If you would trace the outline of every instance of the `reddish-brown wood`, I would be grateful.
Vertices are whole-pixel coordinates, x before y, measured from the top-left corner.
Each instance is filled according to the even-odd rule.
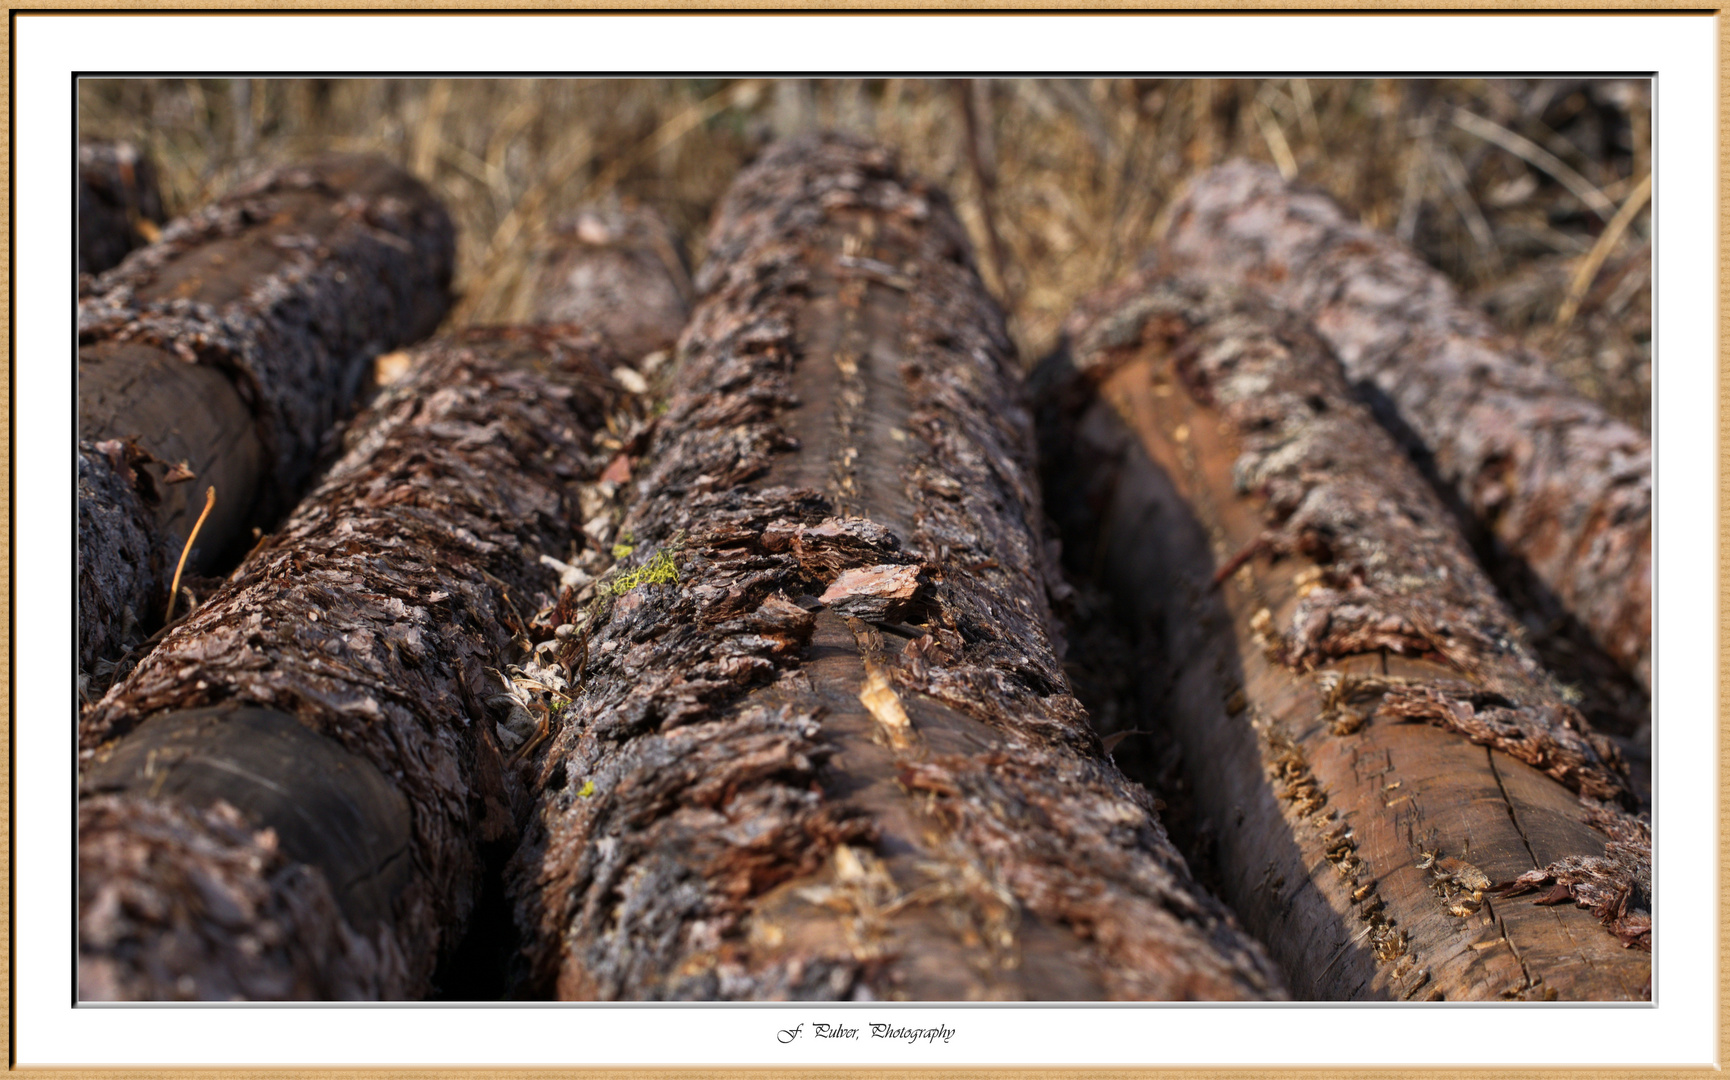
[[[1170,206],[1162,254],[1168,266],[1252,286],[1311,320],[1361,391],[1365,392],[1466,515],[1494,537],[1498,566],[1545,619],[1570,614],[1645,687],[1651,687],[1651,450],[1649,438],[1574,392],[1543,360],[1500,333],[1437,272],[1399,244],[1352,221],[1325,195],[1291,187],[1269,167],[1237,161],[1196,177]]]
[[[1650,943],[1650,852],[1644,824],[1616,806],[1632,800],[1618,755],[1561,697],[1426,483],[1349,391],[1326,347],[1299,320],[1226,288],[1182,284],[1149,269],[1091,300],[1071,323],[1072,351],[1047,367],[1049,467],[1070,483],[1048,482],[1068,538],[1098,530],[1094,569],[1138,628],[1145,726],[1166,725],[1182,747],[1196,813],[1213,839],[1221,892],[1285,968],[1295,995],[1320,999],[1640,999],[1650,991]],[[1522,882],[1565,885],[1544,900],[1577,899],[1582,906],[1543,907],[1496,892]],[[1591,888],[1566,882],[1590,860]]]

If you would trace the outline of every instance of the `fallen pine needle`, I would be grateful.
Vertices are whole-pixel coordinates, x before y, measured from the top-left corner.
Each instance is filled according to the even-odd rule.
[[[173,612],[184,567],[195,539],[214,505],[215,497],[214,485],[208,488],[204,507],[191,530],[181,553],[171,585],[170,594],[164,621],[166,625],[172,622]]]
[[[1580,305],[1606,259],[1619,242],[1623,234],[1639,212],[1646,204],[1651,194],[1652,179],[1650,172],[1625,200],[1576,271],[1564,300],[1557,313],[1554,325],[1564,329],[1571,323]]]

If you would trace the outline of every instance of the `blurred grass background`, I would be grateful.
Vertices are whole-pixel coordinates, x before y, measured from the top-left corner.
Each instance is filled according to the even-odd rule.
[[[180,213],[227,188],[247,168],[330,149],[379,151],[429,181],[450,206],[459,228],[458,321],[496,321],[513,316],[523,269],[555,220],[586,200],[618,198],[651,204],[666,214],[700,260],[708,215],[738,169],[772,138],[820,126],[853,131],[897,146],[908,166],[947,187],[971,233],[987,283],[1004,300],[1025,362],[1048,353],[1074,300],[1132,266],[1148,245],[1160,209],[1185,177],[1235,155],[1272,162],[1289,178],[1322,188],[1367,224],[1407,240],[1512,332],[1540,349],[1578,389],[1642,429],[1650,429],[1650,84],[1643,80],[1516,79],[1384,80],[1267,79],[415,80],[83,80],[78,87],[80,136],[131,139],[156,157],[169,213]]]

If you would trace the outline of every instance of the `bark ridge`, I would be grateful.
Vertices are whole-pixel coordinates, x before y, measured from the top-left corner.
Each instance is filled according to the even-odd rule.
[[[1111,767],[1067,685],[1052,642],[1029,416],[1001,316],[977,280],[962,230],[941,192],[902,176],[887,150],[831,135],[780,144],[741,175],[718,211],[670,399],[622,528],[632,546],[596,615],[585,678],[540,766],[536,814],[510,873],[520,923],[535,937],[527,959],[536,985],[570,999],[740,999],[1245,998],[1282,992],[1265,955],[1193,881],[1159,825],[1152,799]]]
[[[1493,537],[1499,553],[1525,568],[1649,691],[1651,684],[1651,448],[1649,438],[1577,394],[1538,357],[1493,328],[1487,317],[1462,300],[1442,275],[1399,245],[1349,220],[1327,196],[1290,187],[1269,167],[1236,161],[1197,177],[1170,207],[1160,257],[1171,267],[1251,285],[1309,319],[1346,369],[1464,511]]]

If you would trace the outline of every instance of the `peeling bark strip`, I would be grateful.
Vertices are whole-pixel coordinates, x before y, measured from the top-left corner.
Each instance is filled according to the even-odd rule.
[[[164,217],[154,163],[136,146],[127,142],[84,141],[79,146],[80,179],[78,213],[79,244],[78,273],[98,274],[118,264],[130,251],[151,239]]]
[[[1651,450],[1648,438],[1576,394],[1537,357],[1495,331],[1486,317],[1461,300],[1442,275],[1393,242],[1351,221],[1326,196],[1293,190],[1270,168],[1239,161],[1198,177],[1171,208],[1162,253],[1173,267],[1252,284],[1309,319],[1339,357],[1352,381],[1370,386],[1397,420],[1412,449],[1433,462],[1434,472],[1513,560],[1523,564],[1643,686],[1650,688],[1651,588]]]
[[[1256,998],[1282,993],[1266,956],[1191,879],[1143,792],[1111,767],[1067,685],[1051,644],[1030,430],[1002,320],[971,267],[963,234],[942,194],[899,175],[888,151],[831,136],[779,145],[740,177],[720,209],[674,389],[625,526],[636,546],[589,643],[587,676],[541,764],[538,807],[509,876],[536,986],[571,999],[961,999]]]
[[[194,568],[211,572],[245,526],[285,511],[304,485],[327,432],[354,394],[372,356],[430,333],[446,310],[455,248],[450,219],[423,185],[379,158],[333,156],[264,173],[213,204],[170,225],[157,242],[87,286],[79,308],[80,445],[79,567],[81,667],[116,653],[161,614],[172,570],[210,486],[217,486],[219,512],[200,532]],[[147,523],[148,554],[110,547],[116,521]]]
[[[1044,432],[1055,472],[1072,478],[1059,510],[1068,534],[1098,528],[1098,569],[1140,626],[1146,709],[1173,729],[1182,747],[1198,810],[1217,841],[1223,895],[1284,965],[1295,993],[1315,999],[1639,998],[1648,994],[1650,959],[1598,927],[1592,913],[1491,898],[1493,887],[1563,876],[1582,857],[1598,858],[1640,823],[1600,801],[1629,797],[1615,747],[1591,730],[1538,665],[1435,494],[1350,392],[1325,346],[1296,318],[1226,289],[1177,283],[1146,270],[1088,302],[1072,321],[1073,358],[1052,360],[1042,375],[1055,391]],[[1625,941],[1649,931],[1649,870],[1639,890],[1624,892],[1620,907],[1586,899]]]
[[[280,769],[269,779],[292,790],[292,800],[262,803],[242,784],[186,783],[200,801],[216,793],[252,817],[247,828],[272,827],[302,876],[309,862],[350,919],[318,930],[321,940],[367,944],[362,954],[330,953],[335,968],[285,969],[256,958],[247,934],[225,922],[220,897],[192,896],[195,917],[178,908],[127,913],[142,929],[126,935],[107,932],[121,917],[86,908],[80,970],[98,990],[204,997],[281,991],[290,996],[343,993],[386,998],[422,997],[437,960],[459,940],[475,901],[485,845],[514,846],[527,798],[499,748],[488,711],[513,644],[555,639],[554,626],[533,617],[560,593],[558,564],[582,541],[577,482],[593,478],[612,452],[589,457],[589,441],[618,397],[607,374],[618,358],[609,349],[570,330],[474,330],[418,348],[411,374],[389,387],[349,431],[347,453],[277,534],[88,713],[79,731],[91,799],[115,789],[161,795],[183,783],[165,764],[178,742],[154,731],[187,723],[186,711],[235,701],[317,734],[333,754],[360,759],[341,791],[359,801],[370,769],[383,776],[409,809],[403,851],[389,841],[378,796],[364,802],[366,827],[350,824],[307,776]],[[218,811],[161,811],[171,835],[160,843],[185,846],[191,863],[162,870],[127,847],[159,843],[120,819],[103,826],[103,852],[87,859],[87,873],[143,874],[139,881],[82,881],[89,899],[177,889],[175,874],[202,890],[201,868],[221,863],[220,889],[267,913],[301,902],[277,894],[278,861],[244,854],[264,841],[212,826]],[[309,808],[318,829],[372,845],[359,853],[340,846],[308,855],[294,807]],[[260,736],[202,732],[191,743],[197,761],[226,761]],[[242,761],[226,771],[257,772],[256,764]],[[199,724],[237,723],[232,717],[199,718]],[[180,948],[190,934],[205,952]]]

